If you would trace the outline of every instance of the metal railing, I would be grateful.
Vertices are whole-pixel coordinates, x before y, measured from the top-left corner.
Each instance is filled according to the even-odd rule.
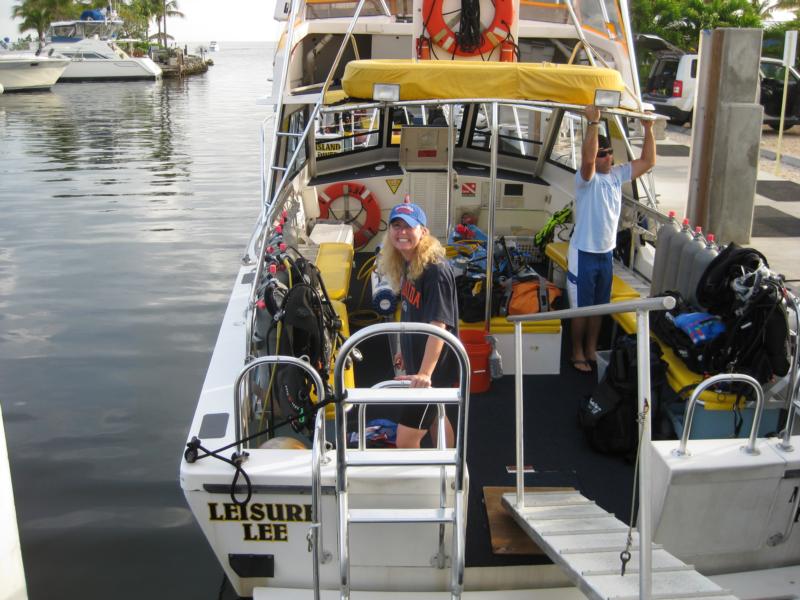
[[[743,447],[743,451],[754,456],[759,453],[755,446],[759,427],[764,408],[764,394],[763,389],[756,379],[748,375],[736,373],[726,373],[712,376],[698,384],[687,402],[684,415],[684,425],[679,447],[672,453],[677,456],[688,456],[687,445],[692,426],[694,414],[700,396],[703,391],[718,384],[738,382],[747,384],[754,388],[756,395],[756,403],[753,421],[747,445]]]
[[[509,316],[508,320],[514,323],[515,361],[516,479],[516,506],[521,512],[525,507],[524,477],[523,395],[522,323],[558,319],[599,316],[636,311],[637,322],[637,368],[638,390],[638,414],[642,416],[640,427],[642,445],[647,448],[651,440],[651,423],[649,407],[652,406],[650,376],[650,354],[649,311],[668,310],[675,307],[675,299],[671,297],[659,297],[525,315]],[[639,496],[640,500],[639,517],[640,548],[639,553],[639,587],[641,600],[652,599],[652,515],[649,501],[651,497],[651,484],[650,453],[646,451],[640,454]]]
[[[250,393],[242,393],[246,376],[256,368],[266,365],[291,365],[306,371],[311,378],[319,400],[323,401],[325,394],[325,389],[321,377],[311,364],[306,361],[292,356],[275,355],[261,357],[253,360],[243,367],[236,379],[234,386],[234,410],[235,432],[237,447],[237,451],[241,453],[242,447],[241,439],[251,436],[249,425],[250,405]]]

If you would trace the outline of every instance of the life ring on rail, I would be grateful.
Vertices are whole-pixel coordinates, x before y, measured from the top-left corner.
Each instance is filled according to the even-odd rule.
[[[429,33],[433,42],[449,53],[459,56],[485,56],[509,36],[512,22],[514,17],[512,0],[494,0],[495,9],[493,21],[481,34],[482,43],[474,52],[466,52],[460,49],[457,44],[455,34],[445,21],[442,12],[442,5],[444,0],[423,0],[423,15],[425,26]]]
[[[357,249],[368,243],[370,239],[376,235],[380,227],[381,217],[380,208],[374,196],[366,186],[357,182],[337,182],[325,188],[319,195],[318,201],[320,213],[319,219],[328,219],[331,212],[329,207],[340,198],[350,197],[360,201],[361,211],[366,212],[366,217],[359,229],[354,232],[354,244]],[[358,225],[354,218],[348,221]]]

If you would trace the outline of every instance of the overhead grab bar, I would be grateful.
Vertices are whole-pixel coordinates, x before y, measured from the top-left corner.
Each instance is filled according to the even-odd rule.
[[[680,442],[679,448],[673,451],[674,456],[688,456],[686,449],[691,428],[695,409],[700,395],[703,391],[719,383],[726,382],[740,382],[748,384],[756,390],[756,404],[754,417],[747,445],[742,448],[744,452],[753,455],[760,454],[755,447],[758,431],[764,406],[764,398],[763,389],[756,379],[748,375],[736,373],[719,374],[706,379],[696,387],[687,403],[684,415],[684,426]]]

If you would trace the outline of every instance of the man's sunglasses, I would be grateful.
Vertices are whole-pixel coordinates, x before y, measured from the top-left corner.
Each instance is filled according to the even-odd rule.
[[[599,158],[604,158],[609,155],[613,155],[613,150],[611,149],[604,149],[598,151],[597,156]]]

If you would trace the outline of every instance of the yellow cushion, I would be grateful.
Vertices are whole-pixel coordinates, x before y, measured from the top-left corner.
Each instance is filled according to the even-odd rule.
[[[616,276],[612,277],[611,301],[613,302],[623,300],[627,300],[639,298],[640,294],[631,286],[620,278]]]
[[[567,261],[569,242],[554,242],[547,245],[545,251],[546,256],[548,257],[565,271],[567,270]]]
[[[319,269],[328,294],[331,300],[344,301],[347,296],[352,268],[353,248],[350,244],[338,242],[325,242],[320,245],[316,261],[316,265]]]
[[[523,333],[537,333],[541,334],[550,333],[561,333],[561,322],[557,319],[544,321],[523,323],[522,327]],[[496,316],[491,318],[490,323],[490,333],[497,334],[514,334],[514,324],[501,316]],[[484,321],[466,323],[460,320],[459,328],[469,330],[484,329]]]
[[[667,380],[673,390],[677,392],[689,386],[694,386],[700,383],[703,379],[701,375],[693,372],[688,368],[681,358],[676,355],[671,347],[659,340],[656,336],[651,334],[652,338],[658,342],[662,350],[662,358],[667,364]],[[699,397],[705,404],[705,410],[731,410],[736,400],[736,394],[719,393],[712,391],[705,391]],[[687,400],[691,392],[687,392],[684,396]]]

